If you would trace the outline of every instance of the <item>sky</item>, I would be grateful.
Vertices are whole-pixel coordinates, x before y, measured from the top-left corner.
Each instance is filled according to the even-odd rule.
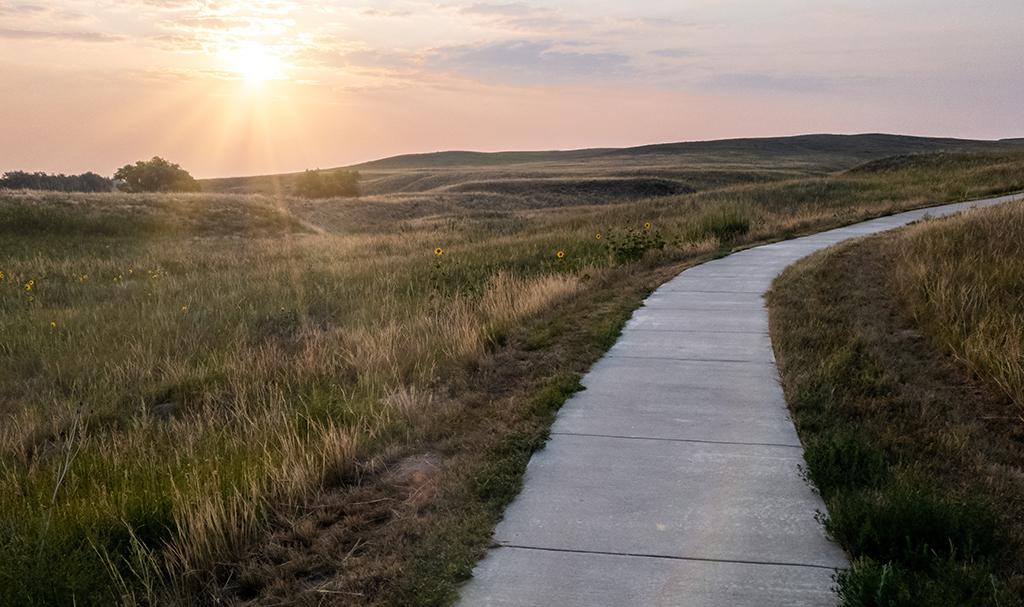
[[[0,170],[112,173],[118,166],[157,155],[179,163],[198,177],[258,174],[337,166],[403,153],[458,149],[486,151],[628,146],[659,142],[793,134],[878,132],[975,138],[1024,137],[1024,0],[599,0],[370,0],[302,2],[295,0],[0,0]]]

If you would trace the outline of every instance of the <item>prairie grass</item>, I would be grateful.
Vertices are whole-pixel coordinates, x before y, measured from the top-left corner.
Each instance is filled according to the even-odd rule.
[[[901,232],[896,245],[898,261],[895,271],[895,283],[923,328],[958,356],[975,372],[1003,392],[1019,406],[1024,407],[1024,204],[1011,204],[993,208],[976,210],[953,218],[923,222]]]
[[[191,194],[163,195],[0,193],[0,456],[0,604],[212,603],[232,577],[233,566],[258,544],[273,513],[307,503],[328,488],[354,483],[364,463],[414,441],[434,419],[459,414],[461,386],[471,385],[480,367],[524,319],[556,314],[569,301],[585,305],[614,286],[601,277],[622,265],[595,234],[654,227],[668,245],[648,250],[632,263],[645,268],[673,267],[721,249],[824,228],[937,200],[1024,187],[1019,173],[972,168],[921,178],[918,169],[852,176],[764,179],[757,169],[755,183],[637,201],[548,207],[510,195],[467,193],[385,194],[352,200],[307,201],[272,195]]]
[[[1024,529],[1019,514],[1024,506],[1024,487],[1020,482],[1024,461],[1020,448],[1024,419],[1019,408],[1020,346],[1024,337],[1021,303],[1023,215],[1020,202],[940,220],[925,221],[896,232],[844,244],[813,256],[786,270],[769,293],[770,324],[787,398],[806,451],[807,471],[828,505],[827,530],[854,558],[852,569],[838,576],[838,591],[845,607],[900,606],[930,607],[1024,605]]]

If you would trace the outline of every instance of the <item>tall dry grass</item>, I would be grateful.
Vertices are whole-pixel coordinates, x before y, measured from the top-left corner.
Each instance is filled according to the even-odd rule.
[[[650,221],[669,245],[638,262],[657,266],[712,253],[728,240],[737,245],[836,225],[960,194],[962,183],[981,184],[975,166],[969,176],[946,170],[941,180],[920,178],[919,172],[763,181],[690,195],[612,204],[541,208],[508,197],[496,208],[481,208],[472,194],[423,200],[305,201],[259,196],[0,193],[0,452],[0,604],[181,602],[210,595],[261,532],[272,509],[305,502],[326,486],[348,481],[358,463],[407,441],[438,406],[437,389],[464,380],[519,321],[590,293],[588,280],[616,262],[596,233],[635,230]],[[1015,188],[1021,173],[1005,172],[991,187]]]
[[[530,264],[510,267],[495,256],[515,257],[512,245],[468,254],[455,247],[436,259],[432,248],[452,241],[428,232],[411,237],[308,234],[289,221],[280,224],[277,238],[233,238],[235,227],[216,225],[226,214],[214,204],[192,234],[138,232],[129,238],[104,223],[118,220],[99,196],[54,210],[38,195],[7,200],[19,219],[35,208],[66,215],[60,225],[87,223],[101,235],[71,243],[44,231],[5,240],[0,297],[0,369],[6,378],[0,392],[0,547],[11,557],[0,563],[1,602],[19,603],[31,596],[46,604],[72,597],[79,602],[151,602],[153,592],[170,592],[179,599],[207,592],[206,585],[250,546],[271,508],[300,504],[326,487],[349,479],[357,460],[404,438],[414,419],[428,412],[435,384],[471,369],[514,323],[580,292],[579,261],[561,264],[529,247]],[[243,216],[251,200],[238,199],[230,216]],[[143,218],[148,202],[128,199]]]
[[[898,261],[893,282],[925,328],[982,377],[1001,390],[1016,403],[1024,407],[1024,204],[1013,203],[997,207],[975,210],[953,218],[922,222],[900,233],[896,246]]]

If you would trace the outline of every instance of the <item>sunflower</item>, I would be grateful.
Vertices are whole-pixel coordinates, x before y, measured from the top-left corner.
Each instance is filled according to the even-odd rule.
[[[599,232],[595,234],[595,239],[597,240],[601,240],[602,238],[602,234]]]
[[[434,255],[437,257],[442,257],[445,253],[444,249],[440,247],[436,247],[434,250]]]
[[[646,230],[650,230],[652,227],[652,226],[651,222],[646,222],[644,225],[644,229]]]
[[[35,285],[35,281],[33,279],[29,279],[24,285],[24,289],[27,291],[32,291]]]
[[[563,250],[557,250],[555,254],[556,258],[560,259],[564,259],[566,255],[565,251]]]
[[[55,329],[57,328],[57,324],[56,321],[51,321],[50,324],[51,329]]]

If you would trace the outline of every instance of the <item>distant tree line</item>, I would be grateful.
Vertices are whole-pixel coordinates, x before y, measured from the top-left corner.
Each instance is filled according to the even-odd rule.
[[[201,190],[200,184],[183,168],[160,157],[155,157],[150,160],[127,165],[117,170],[112,179],[90,172],[79,175],[49,174],[42,172],[13,171],[4,173],[0,179],[0,189],[25,189],[70,192],[108,192],[115,189],[128,192],[196,192]]]
[[[308,198],[357,197],[361,194],[359,184],[360,176],[359,172],[346,170],[323,171],[317,170],[307,170],[297,178],[295,185],[295,192],[298,196]]]
[[[100,192],[116,190],[127,192],[197,192],[201,190],[200,184],[183,168],[160,157],[154,157],[149,160],[123,166],[115,172],[112,179],[90,172],[79,175],[48,174],[41,172],[30,173],[22,171],[6,172],[0,179],[0,188],[46,190],[69,192]],[[358,171],[340,169],[328,171],[307,170],[296,178],[295,195],[307,198],[356,197],[360,195],[360,175]]]
[[[87,172],[79,175],[49,174],[42,172],[11,171],[4,173],[0,179],[0,189],[22,189],[45,190],[67,192],[108,192],[112,190],[114,184],[113,180],[92,172]]]

